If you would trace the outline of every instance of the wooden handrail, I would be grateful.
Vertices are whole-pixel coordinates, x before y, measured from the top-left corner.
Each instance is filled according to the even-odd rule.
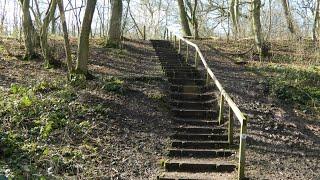
[[[207,82],[209,81],[209,77],[212,79],[215,85],[218,89],[220,93],[220,100],[219,121],[220,125],[223,121],[224,105],[225,100],[229,107],[229,114],[228,135],[228,139],[230,146],[233,141],[233,113],[239,121],[241,125],[240,134],[239,154],[238,171],[238,179],[243,179],[245,176],[244,172],[245,160],[245,151],[247,132],[247,119],[240,110],[228,94],[224,89],[210,68],[198,46],[190,41],[181,36],[174,33],[167,28],[167,32],[171,31],[170,32],[170,40],[168,37],[168,40],[174,41],[174,48],[176,48],[177,44],[176,42],[178,37],[179,44],[178,42],[179,47],[178,48],[180,54],[181,52],[181,45],[183,40],[187,45],[187,59],[189,56],[189,45],[195,48],[196,51],[195,56],[195,67],[198,68],[198,63],[197,58],[199,56],[205,68],[207,75]]]
[[[222,95],[224,96],[225,100],[231,108],[237,118],[240,122],[242,125],[243,123],[243,121],[247,119],[245,117],[240,110],[231,98],[224,89],[221,84],[216,77],[212,71],[209,67],[202,53],[197,45],[193,43],[179,35],[173,33],[177,38],[183,41],[189,45],[194,47],[198,54],[207,72],[210,76],[219,90]]]

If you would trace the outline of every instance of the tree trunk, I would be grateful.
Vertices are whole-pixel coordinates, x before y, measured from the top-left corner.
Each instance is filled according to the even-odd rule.
[[[265,53],[263,50],[263,40],[261,30],[260,14],[261,6],[261,0],[252,0],[252,23],[253,31],[255,39],[256,46],[259,53],[260,59],[261,62],[262,58],[265,54]]]
[[[239,34],[239,0],[231,0],[230,7],[230,12],[232,23],[233,28],[233,32],[235,39],[237,39]]]
[[[296,31],[294,25],[292,16],[291,11],[289,5],[289,1],[287,0],[280,0],[282,1],[282,5],[284,10],[285,16],[287,23],[288,29],[292,35],[296,35]]]
[[[44,19],[43,22],[41,29],[40,37],[40,41],[42,53],[42,55],[45,61],[45,67],[48,68],[54,63],[53,60],[52,54],[50,52],[50,48],[48,44],[48,29],[50,22],[54,17],[54,15],[56,8],[57,3],[56,0],[51,0],[50,6]]]
[[[97,0],[87,0],[87,4],[83,20],[80,34],[78,46],[77,59],[76,72],[88,76],[87,66],[89,53],[89,36],[91,31],[91,27],[93,15],[95,10],[95,7]]]
[[[192,14],[192,22],[194,30],[194,35],[195,33],[194,37],[195,35],[194,39],[198,39],[199,37],[198,25],[198,21],[196,17],[196,13],[198,4],[198,0],[195,0],[194,5],[193,11]]]
[[[320,19],[319,15],[320,11],[319,13],[320,9],[320,0],[318,0],[316,1],[315,12],[314,20],[313,29],[313,41],[316,43],[318,40],[320,32],[320,26],[319,17]]]
[[[36,55],[35,51],[34,35],[35,34],[29,9],[30,7],[30,0],[20,0],[21,5],[22,9],[23,17],[22,22],[24,38],[25,52],[24,60],[26,60],[33,59]]]
[[[70,79],[70,76],[73,70],[72,60],[71,51],[70,45],[68,32],[66,20],[65,15],[64,9],[63,0],[57,0],[58,5],[60,14],[60,18],[62,26],[62,28],[64,36],[64,43],[66,56],[66,60],[68,69],[68,76]]]
[[[178,4],[180,13],[180,19],[183,31],[185,36],[192,36],[191,31],[189,26],[189,22],[188,22],[186,9],[184,4],[184,0],[178,0]]]
[[[119,46],[121,39],[121,29],[122,15],[123,7],[122,0],[111,0],[111,7],[112,9],[110,22],[110,26],[108,34],[108,40],[107,45],[113,47],[111,46],[119,47]]]

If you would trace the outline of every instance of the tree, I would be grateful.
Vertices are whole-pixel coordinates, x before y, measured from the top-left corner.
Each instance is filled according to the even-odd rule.
[[[91,31],[91,27],[93,15],[94,13],[97,0],[87,0],[87,4],[84,15],[80,34],[78,45],[77,56],[76,73],[83,74],[88,78],[90,75],[88,72],[87,67],[89,52],[89,36]]]
[[[191,24],[192,24],[194,32],[194,38],[197,39],[199,38],[198,21],[196,13],[197,11],[198,4],[198,0],[194,0],[194,2],[192,5],[191,0],[186,0],[187,8],[188,6],[189,10],[190,16],[188,16],[188,19]]]
[[[50,23],[54,17],[55,9],[56,11],[57,1],[55,0],[51,0],[49,7],[49,8],[43,21],[43,23],[41,27],[40,37],[40,41],[42,53],[43,57],[45,61],[45,67],[49,68],[52,64],[53,66],[53,59],[48,43],[48,28]]]
[[[287,23],[288,29],[293,36],[294,34],[295,36],[296,32],[294,25],[292,16],[289,4],[289,1],[287,0],[281,0],[285,16]]]
[[[64,36],[64,43],[66,56],[66,60],[68,69],[68,76],[70,79],[70,76],[73,71],[72,59],[69,38],[67,26],[65,15],[64,9],[63,0],[57,0],[58,5],[60,14],[60,18],[63,32]]]
[[[319,12],[320,10],[320,0],[316,0],[315,12],[314,15],[315,13],[314,18],[314,22],[312,32],[313,30],[313,41],[316,42],[317,42],[320,34],[320,18],[319,20],[320,16]]]
[[[180,15],[180,19],[183,31],[185,36],[192,36],[188,21],[186,9],[184,4],[184,0],[178,0],[178,3]]]
[[[252,0],[252,23],[253,31],[255,39],[256,46],[259,53],[260,59],[261,62],[263,56],[265,56],[267,52],[265,52],[264,44],[262,36],[261,27],[260,16],[261,4],[261,0]]]
[[[111,7],[112,9],[110,22],[110,26],[108,34],[108,40],[107,45],[109,46],[113,46],[118,47],[120,43],[121,39],[121,29],[122,15],[123,7],[122,0],[111,0]]]
[[[37,42],[37,37],[32,21],[29,9],[30,7],[30,0],[20,0],[20,4],[22,8],[23,17],[22,22],[24,38],[25,52],[24,58],[25,60],[32,59],[37,56],[36,55],[35,49]]]
[[[239,34],[239,13],[240,15],[239,10],[239,0],[231,0],[230,7],[230,12],[233,28],[233,32],[235,39],[237,39]]]

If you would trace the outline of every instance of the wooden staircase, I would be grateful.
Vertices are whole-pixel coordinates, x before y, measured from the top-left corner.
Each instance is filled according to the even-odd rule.
[[[196,68],[188,64],[174,49],[169,41],[153,40],[152,42],[154,47],[161,62],[163,70],[168,78],[169,86],[169,102],[172,114],[172,128],[174,133],[170,136],[171,142],[171,146],[167,149],[168,153],[168,159],[164,162],[165,172],[157,177],[161,180],[176,179],[236,179],[236,151],[230,148],[227,131],[227,124],[219,124],[217,120],[219,115],[218,107],[218,103],[214,87],[207,85],[206,80]]]

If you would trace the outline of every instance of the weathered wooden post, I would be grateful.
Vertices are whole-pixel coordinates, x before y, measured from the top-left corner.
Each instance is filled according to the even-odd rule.
[[[181,54],[181,39],[179,39],[178,45],[179,45],[178,49],[178,53]]]
[[[143,39],[146,40],[146,26],[144,26],[143,29]]]
[[[234,122],[232,121],[234,121],[232,108],[229,106],[229,117],[228,132],[228,139],[229,145],[232,145],[233,143],[233,126]]]
[[[207,71],[206,78],[206,85],[209,85],[210,80],[210,76],[208,72]]]
[[[171,43],[173,39],[172,35],[172,32],[170,32],[170,39]]]
[[[244,179],[245,175],[244,173],[245,159],[245,150],[246,146],[247,130],[247,125],[248,117],[245,117],[247,118],[243,120],[241,126],[240,135],[240,139],[239,156],[239,160],[238,177],[240,179]]]
[[[186,63],[188,63],[189,53],[189,45],[187,44],[186,57]]]
[[[174,48],[176,48],[176,35],[174,35]]]
[[[198,65],[198,53],[199,52],[195,51],[195,66],[197,69]]]
[[[223,120],[224,108],[224,97],[222,93],[222,91],[220,97],[220,102],[219,107],[220,105],[219,110],[219,117],[218,119],[220,126]]]

